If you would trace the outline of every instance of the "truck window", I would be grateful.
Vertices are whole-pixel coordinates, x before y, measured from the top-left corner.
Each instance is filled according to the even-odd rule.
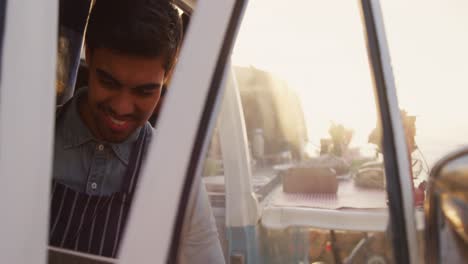
[[[467,25],[468,4],[457,1],[436,1],[429,3],[418,1],[412,3],[401,9],[402,1],[383,1],[382,6],[388,38],[400,108],[406,111],[408,117],[404,121],[412,134],[408,141],[413,171],[416,204],[415,212],[421,215],[424,211],[422,207],[426,192],[426,185],[430,170],[440,158],[468,143],[468,127],[465,121],[468,112],[464,103],[467,94],[466,89],[468,82],[465,72],[468,67],[468,52],[466,48],[468,43],[463,25]],[[419,242],[420,252],[424,253],[424,237],[421,229],[419,235]],[[418,19],[414,19],[414,13],[418,13]],[[449,260],[442,256],[447,263],[455,260]],[[424,9],[419,8],[424,4]]]
[[[218,121],[219,134],[214,133],[205,163],[204,180],[210,195],[212,205],[219,213],[218,226],[228,258],[232,260],[242,259],[250,263],[311,263],[315,262],[336,263],[351,261],[357,263],[393,263],[392,234],[388,225],[388,208],[386,182],[393,175],[385,175],[383,167],[384,156],[381,149],[381,126],[377,116],[371,73],[369,67],[359,9],[357,3],[296,1],[293,5],[280,2],[252,1],[247,7],[244,19],[233,51],[230,83],[239,95],[244,125],[245,145],[248,161],[249,187],[255,203],[254,209],[242,207],[242,201],[251,199],[245,190],[232,191],[231,178],[245,178],[234,168],[231,151],[238,151],[223,132],[223,120],[229,118],[221,111]]]

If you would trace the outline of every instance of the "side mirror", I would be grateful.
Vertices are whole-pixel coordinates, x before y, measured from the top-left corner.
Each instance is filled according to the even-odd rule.
[[[464,263],[468,258],[468,146],[446,156],[435,165],[431,171],[429,179],[428,192],[428,199],[426,205],[426,233],[425,241],[426,263]]]

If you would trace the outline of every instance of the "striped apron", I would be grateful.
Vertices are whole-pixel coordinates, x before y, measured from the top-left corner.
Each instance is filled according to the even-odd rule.
[[[86,253],[115,258],[118,252],[119,246],[126,223],[136,184],[137,184],[139,172],[145,149],[145,142],[147,135],[146,129],[142,128],[140,132],[139,136],[132,150],[128,167],[123,182],[121,191],[108,196],[94,196],[84,193],[75,191],[58,182],[53,181],[52,186],[49,243],[51,246],[74,250]]]

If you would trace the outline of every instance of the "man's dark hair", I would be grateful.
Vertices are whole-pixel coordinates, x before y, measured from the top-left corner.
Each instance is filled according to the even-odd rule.
[[[146,57],[154,57],[165,56],[165,63],[164,67],[166,72],[171,70],[175,61],[182,37],[182,27],[180,18],[178,12],[170,0],[97,0],[91,12],[88,23],[86,35],[86,45],[91,51],[96,48],[106,48],[124,54]]]

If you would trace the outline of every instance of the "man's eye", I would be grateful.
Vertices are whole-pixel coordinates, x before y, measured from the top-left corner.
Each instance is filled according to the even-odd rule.
[[[143,96],[149,96],[153,95],[156,89],[138,89],[137,91],[138,95]]]
[[[102,85],[108,88],[114,89],[115,87],[116,89],[116,86],[114,82],[110,80],[104,78],[100,78],[99,80]]]
[[[155,96],[159,93],[160,89],[160,87],[155,85],[142,85],[131,88],[131,90],[133,95],[141,97],[151,97]]]

